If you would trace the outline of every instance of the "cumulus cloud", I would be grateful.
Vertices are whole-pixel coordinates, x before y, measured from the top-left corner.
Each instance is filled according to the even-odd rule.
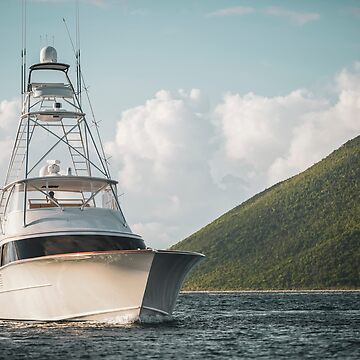
[[[160,91],[143,105],[124,111],[118,123],[115,141],[106,145],[107,151],[114,160],[112,166],[118,168],[119,185],[126,195],[122,199],[130,221],[135,229],[144,230],[151,246],[163,244],[167,238],[167,246],[196,230],[198,225],[207,223],[209,212],[214,216],[226,208],[223,200],[219,198],[219,192],[211,176],[208,159],[212,157],[213,149],[213,129],[210,119],[207,102],[199,90],[194,89],[187,93],[183,89],[174,94],[164,90]],[[163,232],[154,233],[160,222]]]
[[[223,103],[218,105],[215,110],[216,120],[215,124],[218,130],[219,153],[212,163],[213,172],[219,184],[222,185],[222,179],[229,173],[240,178],[247,183],[250,191],[255,191],[259,183],[259,179],[263,179],[263,185],[271,184],[274,179],[268,179],[268,172],[274,162],[280,157],[286,154],[291,145],[293,131],[304,123],[306,115],[312,112],[325,110],[330,105],[325,100],[313,98],[310,93],[303,90],[296,90],[287,95],[270,98],[249,93],[243,96],[236,94],[226,94]]]
[[[146,234],[146,239],[149,241],[146,241],[147,245],[151,245],[155,248],[166,248],[173,243],[175,237],[177,238],[179,230],[178,226],[174,225],[168,225],[162,221],[163,222],[150,222],[152,221],[144,223],[138,223],[132,224],[131,230],[138,234]]]
[[[277,182],[304,170],[327,155],[347,140],[360,133],[360,66],[356,63],[352,71],[344,70],[337,75],[334,83],[338,96],[334,101],[320,98],[303,89],[295,90],[283,96],[267,97],[249,93],[244,95],[228,93],[214,109],[209,109],[206,99],[200,91],[195,89],[188,92],[181,90],[174,94],[164,89],[140,106],[124,111],[118,123],[115,140],[107,144],[107,150],[113,157],[112,167],[117,169],[121,188],[125,193],[122,202],[129,221],[134,231],[142,234],[150,246],[165,247],[181,239],[212,220],[223,212],[242,202],[252,195]]]
[[[11,152],[14,140],[15,133],[19,119],[20,109],[20,100],[2,100],[0,103],[0,165],[3,169],[6,168]],[[3,175],[1,176],[0,181],[2,184],[4,181],[4,172],[2,172]]]
[[[5,130],[17,123],[20,112],[20,101],[18,100],[3,100],[1,101],[0,102],[0,128],[4,130]]]
[[[344,69],[336,78],[339,93],[337,102],[323,109],[308,112],[304,115],[302,123],[295,127],[292,132],[291,142],[287,152],[277,158],[269,168],[268,175],[268,182],[271,183],[284,179],[305,169],[324,157],[347,140],[359,134],[360,130],[360,72],[352,73]],[[359,70],[356,64],[355,69]]]
[[[260,184],[260,179],[264,179],[263,184],[268,186],[304,170],[328,154],[347,140],[359,134],[360,128],[359,118],[360,114],[360,79],[359,66],[355,63],[354,72],[343,70],[336,78],[338,97],[335,103],[314,96],[310,93],[303,90],[297,90],[285,96],[269,98],[252,94],[242,96],[229,94],[225,96],[224,102],[216,107],[215,111],[217,118],[216,125],[219,130],[219,154],[212,160],[213,173],[220,185],[228,174],[240,177],[250,186],[256,178],[255,184]]]

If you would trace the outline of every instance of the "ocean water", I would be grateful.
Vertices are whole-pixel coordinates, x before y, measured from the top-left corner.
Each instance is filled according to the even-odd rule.
[[[118,324],[80,323],[71,322],[49,323],[19,322],[0,321],[0,359],[204,359],[239,359],[243,358],[270,359],[284,358],[289,359],[360,359],[360,292],[337,292],[325,293],[318,293],[189,293],[181,294],[172,320],[163,323],[122,325]]]

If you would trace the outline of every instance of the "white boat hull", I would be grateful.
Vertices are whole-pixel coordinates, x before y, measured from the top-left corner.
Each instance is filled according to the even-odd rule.
[[[15,262],[3,267],[0,271],[0,319],[45,321],[80,320],[111,321],[126,323],[137,321],[144,321],[153,316],[163,318],[171,315],[184,278],[190,270],[203,256],[197,253],[169,251],[141,250],[129,251],[119,251],[69,254],[49,256]]]

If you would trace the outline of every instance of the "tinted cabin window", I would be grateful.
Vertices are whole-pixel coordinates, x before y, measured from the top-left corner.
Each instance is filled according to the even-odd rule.
[[[4,265],[11,262],[18,260],[18,256],[16,247],[13,241],[5,244],[4,243],[3,248],[2,255],[1,264]]]
[[[84,252],[119,250],[128,250],[145,249],[145,245],[142,239],[115,236],[93,235],[70,235],[68,236],[59,236],[35,238],[26,239],[14,241],[5,244],[3,248],[2,266],[16,260],[26,259],[50,255]]]

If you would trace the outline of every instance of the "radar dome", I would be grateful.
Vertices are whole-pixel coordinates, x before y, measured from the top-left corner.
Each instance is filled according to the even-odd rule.
[[[40,52],[40,62],[43,63],[56,63],[57,61],[57,53],[56,49],[50,46],[49,46],[42,48]]]

